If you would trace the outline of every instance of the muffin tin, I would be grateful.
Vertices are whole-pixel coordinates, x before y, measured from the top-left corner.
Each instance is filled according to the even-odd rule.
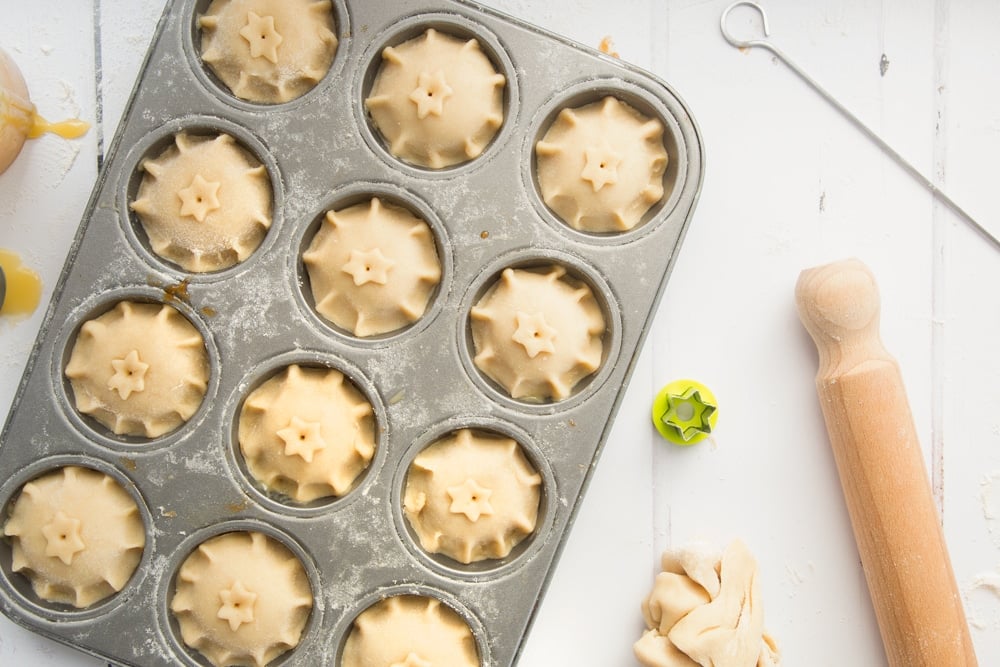
[[[183,645],[168,607],[174,578],[182,560],[204,539],[233,530],[259,530],[283,542],[302,561],[313,589],[314,605],[300,645],[272,664],[335,665],[354,618],[369,605],[388,595],[413,593],[436,596],[466,619],[475,634],[483,667],[513,665],[595,465],[697,200],[703,177],[702,140],[685,105],[666,84],[643,71],[467,1],[439,0],[401,3],[384,0],[333,0],[339,44],[331,70],[316,88],[294,101],[272,106],[239,101],[200,63],[196,21],[208,0],[169,2],[81,225],[0,440],[0,506],[7,508],[25,482],[60,465],[80,465],[109,473],[136,499],[147,530],[146,548],[136,573],[120,593],[81,611],[35,598],[27,579],[11,571],[10,544],[0,541],[0,606],[6,615],[34,631],[123,665],[206,665],[203,657]],[[75,410],[63,370],[78,327],[123,299],[172,304],[197,327],[205,340],[211,367],[207,394],[195,417],[174,432],[154,440],[117,436]],[[128,206],[141,178],[137,165],[180,132],[229,132],[267,167],[273,189],[273,223],[261,246],[247,261],[216,273],[188,274],[154,255]],[[343,497],[302,505],[271,495],[248,475],[235,437],[241,402],[254,387],[289,363],[337,368],[371,401],[377,423],[376,454],[354,489]],[[431,28],[476,39],[506,78],[504,126],[478,159],[436,172],[403,163],[387,152],[362,105],[384,49]],[[443,272],[425,315],[411,326],[385,336],[359,340],[315,314],[301,257],[324,212],[373,195],[403,205],[423,217],[434,231]],[[401,502],[407,467],[420,450],[437,438],[465,426],[514,438],[544,479],[537,530],[506,558],[466,566],[422,550],[403,517]],[[504,268],[541,266],[556,262],[591,287],[604,312],[607,327],[603,365],[568,399],[554,404],[514,400],[477,370],[471,359],[470,309]],[[663,122],[669,160],[664,197],[631,232],[601,235],[577,232],[560,221],[541,201],[534,175],[534,145],[559,110],[597,100],[610,93]]]

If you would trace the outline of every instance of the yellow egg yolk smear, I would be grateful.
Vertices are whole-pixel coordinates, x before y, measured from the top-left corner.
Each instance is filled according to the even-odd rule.
[[[16,253],[0,248],[0,266],[3,270],[6,282],[6,291],[0,311],[0,315],[30,315],[38,306],[41,298],[42,284],[38,274],[22,264],[20,257]]]

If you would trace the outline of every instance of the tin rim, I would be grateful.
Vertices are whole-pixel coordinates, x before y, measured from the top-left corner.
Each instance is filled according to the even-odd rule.
[[[345,645],[351,634],[355,621],[360,615],[379,602],[393,597],[404,596],[429,597],[436,599],[457,614],[468,626],[476,643],[480,665],[484,667],[494,664],[489,650],[490,646],[485,629],[479,618],[453,595],[435,587],[419,583],[401,583],[377,588],[358,598],[343,615],[332,635],[340,638],[336,650],[334,667],[341,667]]]
[[[277,162],[260,138],[243,126],[223,118],[200,115],[190,115],[171,120],[147,134],[130,150],[124,161],[118,193],[120,221],[126,237],[134,252],[148,265],[193,283],[221,281],[255,268],[268,253],[280,235],[284,220],[284,194],[283,181]],[[135,200],[143,175],[141,164],[145,159],[159,155],[171,145],[175,135],[184,130],[198,136],[230,134],[240,147],[255,158],[267,170],[271,192],[271,223],[260,243],[247,259],[216,271],[204,272],[191,272],[152,251],[142,223],[129,205]]]
[[[627,80],[604,78],[579,81],[547,99],[538,110],[526,130],[522,149],[521,172],[526,191],[538,215],[550,226],[577,243],[601,245],[619,245],[629,243],[650,234],[672,217],[680,202],[686,187],[688,166],[687,147],[682,130],[673,113],[661,97],[646,87]],[[543,138],[563,109],[574,109],[599,101],[608,96],[617,98],[646,116],[657,119],[664,125],[663,143],[668,155],[667,167],[662,177],[664,196],[646,212],[632,229],[619,232],[592,232],[575,229],[547,205],[542,197],[537,175],[537,156],[535,147]]]
[[[361,370],[341,358],[326,352],[306,350],[295,350],[270,358],[248,371],[227,401],[228,421],[230,425],[230,435],[226,442],[225,456],[231,476],[255,503],[276,514],[305,518],[323,516],[350,506],[374,484],[386,462],[388,445],[386,409],[374,385]],[[305,503],[300,503],[280,494],[269,491],[250,471],[243,455],[238,435],[242,407],[250,393],[268,380],[276,376],[293,364],[311,368],[338,370],[371,405],[375,424],[375,453],[347,493],[338,497],[326,497]]]
[[[130,496],[135,503],[142,521],[146,540],[138,564],[122,589],[85,608],[79,609],[71,606],[44,600],[35,595],[28,577],[12,570],[11,547],[7,539],[0,540],[0,593],[16,601],[20,611],[41,621],[57,623],[61,627],[72,623],[92,621],[96,618],[118,613],[124,613],[147,577],[152,555],[156,550],[154,524],[145,499],[137,486],[127,474],[103,459],[84,455],[61,454],[44,458],[27,465],[0,485],[0,506],[5,525],[13,504],[26,484],[46,474],[71,466],[89,469],[109,476]]]
[[[330,91],[333,81],[338,78],[349,60],[353,37],[350,14],[344,0],[330,0],[338,44],[327,72],[316,85],[295,99],[279,103],[254,102],[237,97],[200,57],[201,31],[198,25],[198,19],[207,9],[213,0],[187,0],[187,6],[183,8],[183,18],[181,36],[182,51],[189,68],[200,85],[214,97],[240,111],[261,114],[290,111],[327,95]]]
[[[407,189],[389,182],[359,181],[334,189],[306,219],[308,223],[300,225],[292,240],[290,276],[294,278],[293,292],[297,306],[314,328],[322,334],[353,346],[368,348],[384,347],[396,343],[402,338],[413,336],[427,328],[441,314],[451,292],[454,278],[454,261],[452,247],[447,230],[435,210],[419,196]],[[364,202],[375,197],[407,210],[428,225],[432,233],[441,270],[441,277],[430,297],[424,312],[417,320],[406,326],[383,334],[366,337],[360,337],[328,320],[316,310],[309,274],[303,260],[303,256],[322,224],[326,213]]]
[[[50,366],[50,387],[65,419],[71,424],[72,430],[82,435],[86,440],[119,453],[123,451],[141,453],[168,447],[187,437],[205,420],[217,395],[221,365],[219,352],[212,332],[201,316],[187,303],[168,297],[164,291],[146,286],[125,286],[98,294],[75,307],[56,335]],[[85,323],[110,311],[120,303],[126,301],[167,306],[175,309],[193,325],[202,337],[209,367],[209,375],[206,390],[199,406],[192,417],[169,432],[154,438],[117,434],[93,418],[78,411],[75,405],[74,393],[65,371],[79,332]]]
[[[530,435],[512,423],[497,418],[468,415],[449,417],[431,426],[410,444],[402,454],[392,479],[391,499],[393,522],[400,540],[411,554],[423,565],[446,577],[477,582],[499,579],[513,574],[538,554],[550,540],[556,513],[554,499],[558,497],[554,475],[548,462]],[[469,429],[489,437],[508,438],[516,442],[521,452],[541,477],[541,484],[535,529],[512,549],[511,553],[501,559],[489,559],[468,564],[461,563],[442,554],[432,553],[423,548],[403,509],[403,499],[411,465],[416,457],[425,449],[439,440],[448,437],[462,429]]]
[[[523,248],[500,255],[490,262],[471,284],[462,300],[458,318],[458,355],[467,374],[476,386],[491,402],[501,404],[519,413],[549,415],[572,410],[598,392],[613,372],[621,352],[622,338],[621,308],[606,280],[596,269],[582,259],[563,251]],[[601,309],[605,322],[601,367],[575,384],[571,396],[559,401],[548,400],[543,402],[515,399],[501,386],[477,367],[473,361],[475,348],[471,330],[471,310],[498,281],[503,271],[508,268],[519,269],[545,268],[555,265],[566,269],[567,276],[588,286]]]
[[[517,71],[504,45],[498,37],[483,24],[462,13],[456,7],[454,11],[417,14],[395,22],[372,39],[360,58],[361,65],[358,70],[352,87],[355,99],[352,104],[359,129],[366,145],[384,162],[393,169],[419,179],[448,179],[467,174],[490,162],[512,138],[520,109],[520,89]],[[498,73],[502,73],[506,79],[503,98],[504,118],[501,126],[479,156],[452,166],[438,169],[417,165],[407,162],[391,153],[364,104],[369,95],[381,66],[383,48],[395,46],[420,35],[429,28],[460,38],[477,40],[483,51]]]
[[[163,644],[171,650],[174,659],[188,667],[214,667],[197,649],[186,646],[181,636],[178,623],[170,607],[174,594],[176,578],[184,562],[204,542],[224,534],[243,532],[258,532],[279,542],[297,558],[304,571],[309,582],[312,598],[310,613],[297,645],[274,659],[267,665],[277,667],[293,660],[295,655],[308,654],[320,642],[319,635],[324,613],[325,603],[323,596],[324,590],[319,570],[312,555],[290,534],[268,523],[255,519],[242,519],[222,522],[204,527],[192,533],[178,545],[171,556],[171,564],[159,573],[159,579],[156,583],[156,605],[157,627]]]

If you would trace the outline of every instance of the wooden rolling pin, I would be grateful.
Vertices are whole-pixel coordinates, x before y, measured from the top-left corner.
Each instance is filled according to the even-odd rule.
[[[799,316],[818,348],[819,362],[816,384],[860,555],[890,667],[975,667],[977,663],[967,625],[898,365],[881,344],[878,330],[880,301],[874,276],[861,261],[847,260],[803,271],[795,288]]]

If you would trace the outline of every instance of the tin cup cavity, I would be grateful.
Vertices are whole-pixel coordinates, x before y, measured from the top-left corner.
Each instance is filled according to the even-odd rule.
[[[245,128],[233,122],[220,118],[201,116],[190,116],[169,121],[142,139],[129,153],[125,160],[127,167],[121,186],[119,210],[125,235],[138,256],[151,266],[194,283],[218,281],[255,268],[280,234],[283,220],[284,200],[282,181],[277,163],[262,141]],[[191,272],[152,251],[148,237],[138,215],[130,206],[135,200],[145,173],[141,166],[146,159],[154,159],[174,143],[174,136],[181,132],[200,137],[209,137],[227,133],[235,139],[238,147],[245,151],[266,168],[271,194],[271,224],[258,246],[248,258],[229,267],[209,272]]]
[[[414,557],[424,565],[446,577],[474,581],[484,581],[503,577],[515,571],[534,556],[548,539],[552,526],[551,500],[558,497],[553,473],[546,459],[527,433],[510,423],[494,418],[464,416],[449,419],[432,427],[412,443],[402,456],[394,474],[391,499],[394,524],[401,540]],[[423,548],[415,530],[405,515],[403,503],[411,465],[417,456],[435,442],[453,435],[461,429],[469,429],[477,435],[495,438],[509,438],[517,443],[521,452],[540,476],[539,501],[534,531],[515,546],[505,558],[490,559],[464,564],[440,553],[430,553]]]
[[[538,111],[527,129],[523,150],[525,157],[522,161],[522,176],[531,200],[542,219],[557,230],[578,242],[607,245],[628,243],[651,232],[668,218],[678,203],[684,190],[687,171],[687,149],[681,129],[674,115],[659,97],[646,88],[626,80],[600,79],[579,82],[550,98]],[[599,102],[610,95],[646,116],[660,121],[663,126],[662,142],[668,156],[667,166],[662,177],[663,195],[659,201],[650,207],[632,229],[624,231],[594,232],[575,229],[547,205],[543,199],[538,177],[538,161],[535,147],[544,138],[563,109],[573,109]]]
[[[296,98],[282,103],[255,102],[237,97],[232,91],[201,58],[202,32],[198,24],[200,17],[206,13],[213,0],[186,0],[189,6],[185,8],[185,16],[189,17],[187,22],[188,28],[181,33],[183,48],[193,74],[202,86],[220,99],[235,108],[246,112],[269,113],[276,111],[290,111],[318,97],[325,95],[332,80],[338,78],[348,58],[352,36],[350,17],[344,0],[330,0],[336,36],[338,43],[328,71],[314,87]]]
[[[220,358],[211,330],[202,318],[191,306],[175,297],[168,287],[160,290],[145,286],[132,286],[118,289],[99,294],[76,307],[57,336],[50,370],[53,395],[69,422],[90,441],[117,452],[124,450],[137,453],[170,446],[183,439],[196,429],[209,411],[217,393],[219,381]],[[81,328],[85,323],[110,311],[124,301],[173,307],[194,326],[203,339],[209,366],[207,387],[200,404],[192,417],[168,433],[153,438],[115,433],[95,419],[76,409],[74,392],[65,371]]]
[[[506,144],[516,125],[519,103],[519,87],[516,71],[506,49],[497,37],[485,27],[484,23],[465,16],[457,12],[451,13],[433,13],[416,15],[397,22],[373,39],[361,58],[362,67],[354,87],[356,100],[354,105],[362,136],[371,149],[393,169],[418,178],[449,178],[471,171],[488,162]],[[504,117],[503,123],[479,156],[452,166],[436,169],[410,163],[392,154],[374,120],[366,109],[365,101],[370,95],[383,62],[382,53],[385,48],[399,45],[423,34],[428,29],[433,29],[441,33],[462,39],[475,39],[497,72],[505,76],[502,105]]]
[[[28,577],[12,570],[12,548],[9,538],[0,539],[0,585],[13,595],[28,612],[42,620],[57,623],[86,621],[117,612],[125,613],[133,596],[145,577],[150,565],[151,554],[155,552],[155,531],[151,530],[153,523],[147,504],[131,479],[117,468],[100,459],[85,456],[61,455],[43,459],[30,464],[8,479],[0,487],[0,520],[5,527],[15,501],[26,484],[44,475],[69,466],[85,468],[108,475],[131,497],[138,509],[145,535],[145,543],[140,560],[125,586],[119,591],[87,607],[80,609],[67,605],[42,599],[35,595]],[[137,600],[137,604],[143,604],[145,600]]]
[[[480,665],[484,667],[495,664],[489,650],[490,646],[485,629],[479,618],[475,615],[453,595],[437,588],[415,583],[408,583],[380,588],[363,596],[345,613],[332,634],[334,637],[339,636],[340,640],[336,650],[336,657],[332,667],[342,667],[345,645],[353,629],[356,619],[364,612],[376,604],[389,598],[400,596],[411,596],[435,598],[459,616],[468,626],[476,643]]]
[[[613,370],[621,348],[622,329],[621,310],[608,284],[598,271],[581,259],[567,253],[555,250],[521,249],[499,256],[485,268],[471,285],[462,302],[458,324],[460,328],[457,338],[462,365],[474,383],[490,400],[522,413],[549,414],[573,409],[599,390]],[[504,270],[510,268],[542,271],[554,265],[566,269],[565,278],[588,286],[601,310],[605,324],[601,365],[597,370],[577,383],[568,397],[558,401],[550,399],[543,401],[513,398],[506,389],[479,369],[474,360],[476,352],[472,334],[471,311],[500,279]]]
[[[440,313],[451,289],[453,266],[452,247],[443,223],[430,205],[413,193],[397,185],[383,182],[358,182],[336,189],[311,216],[307,224],[300,225],[301,229],[293,241],[294,267],[289,273],[295,278],[294,295],[301,310],[319,331],[355,346],[370,347],[386,346],[405,336],[410,336],[426,328]],[[378,335],[360,337],[328,320],[318,312],[312,290],[310,276],[302,258],[325,220],[326,213],[364,203],[373,198],[378,198],[383,202],[406,210],[427,224],[432,233],[442,276],[431,294],[424,312],[416,321],[399,329]]]
[[[318,516],[342,509],[352,503],[374,479],[384,464],[387,455],[386,434],[387,419],[384,406],[373,384],[360,370],[341,359],[320,351],[297,351],[279,355],[266,361],[251,371],[228,400],[233,412],[230,419],[231,432],[225,457],[233,476],[252,500],[266,509],[279,514],[305,518]],[[358,476],[350,490],[344,496],[320,498],[305,504],[269,489],[252,474],[248,467],[239,442],[239,425],[243,406],[248,396],[265,382],[281,373],[293,364],[308,368],[339,371],[368,402],[372,407],[375,433],[375,451],[367,466]]]
[[[250,518],[225,522],[205,527],[192,534],[177,546],[167,566],[160,573],[160,578],[156,585],[156,610],[160,620],[157,624],[163,643],[172,650],[174,663],[192,667],[214,667],[197,649],[189,647],[184,643],[176,617],[170,608],[176,588],[176,581],[180,568],[186,560],[203,543],[222,534],[245,532],[258,532],[279,542],[297,558],[303,569],[309,582],[312,604],[308,618],[297,645],[268,663],[268,667],[276,667],[295,662],[295,654],[312,653],[315,643],[320,641],[318,631],[321,626],[326,605],[322,580],[314,559],[310,553],[288,534],[268,523]]]

